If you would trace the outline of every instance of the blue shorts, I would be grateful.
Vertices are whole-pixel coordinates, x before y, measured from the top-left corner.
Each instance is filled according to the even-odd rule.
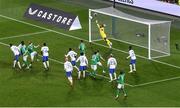
[[[66,77],[71,77],[72,76],[72,72],[66,72]]]
[[[71,61],[71,63],[74,67],[76,65],[76,61]]]
[[[79,71],[82,71],[87,70],[87,66],[80,66],[79,69]]]
[[[136,60],[132,60],[131,58],[130,64],[133,65],[131,64],[136,64]]]
[[[112,74],[114,74],[115,70],[116,69],[109,69],[109,73]]]
[[[43,56],[42,59],[43,63],[44,62],[48,61],[48,56]]]
[[[14,60],[18,61],[19,60],[19,56],[21,55],[15,55],[14,58]]]

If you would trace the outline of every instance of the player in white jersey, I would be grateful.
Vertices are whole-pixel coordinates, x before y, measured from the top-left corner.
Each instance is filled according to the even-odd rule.
[[[67,77],[69,81],[71,86],[73,86],[73,82],[72,75],[73,67],[71,63],[72,62],[69,62],[67,57],[65,58],[64,69],[66,73],[66,77]]]
[[[134,50],[132,50],[132,46],[129,46],[129,56],[125,59],[127,59],[131,58],[130,63],[129,67],[130,65],[130,69],[129,73],[135,72],[136,70],[136,56],[134,52]]]
[[[83,73],[83,78],[85,78],[85,75],[86,71],[85,73],[86,69],[87,71],[88,61],[85,55],[83,54],[85,53],[80,53],[80,57],[76,60],[76,62],[80,61],[80,65],[78,75],[78,79],[80,79],[81,73],[82,71]]]
[[[43,43],[43,47],[41,47],[42,61],[45,69],[48,70],[49,68],[49,62],[48,58],[49,54],[49,49],[47,45],[45,44],[47,43]]]
[[[66,56],[65,54],[65,58],[66,57],[70,56],[71,60],[71,63],[73,66],[75,68],[79,71],[78,67],[76,65],[76,59],[77,53],[76,52],[71,49],[73,48],[69,48],[69,51]]]
[[[11,50],[14,54],[14,60],[13,67],[14,69],[17,63],[18,65],[21,70],[21,66],[19,61],[20,51],[20,50],[17,46],[10,44],[10,48]]]
[[[113,74],[114,76],[114,80],[116,80],[117,79],[115,70],[117,66],[117,62],[115,58],[114,58],[112,54],[111,53],[109,60],[108,58],[107,66],[109,67],[109,71],[110,81],[108,82],[112,82],[113,80]]]

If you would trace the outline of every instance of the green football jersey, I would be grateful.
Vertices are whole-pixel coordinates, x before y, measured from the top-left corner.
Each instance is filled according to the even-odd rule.
[[[23,56],[31,55],[30,54],[30,53],[28,49],[29,48],[26,48],[24,54],[23,52]]]
[[[20,49],[21,53],[24,54],[26,50],[26,45],[23,45]]]
[[[28,47],[28,49],[29,53],[35,52],[34,51],[34,45],[32,44],[31,43]]]
[[[91,61],[91,65],[97,65],[97,62],[96,55],[93,55]]]
[[[124,84],[125,82],[125,74],[121,74],[123,75],[119,75],[117,81],[118,84]]]
[[[100,60],[101,56],[98,52],[96,55],[97,62],[101,61]]]
[[[80,53],[85,53],[85,49],[86,47],[84,43],[82,43],[79,45]]]

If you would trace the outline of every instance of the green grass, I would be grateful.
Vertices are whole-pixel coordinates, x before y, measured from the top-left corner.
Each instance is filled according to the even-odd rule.
[[[78,52],[77,46],[78,47],[80,40],[52,32],[48,32],[46,33],[38,34],[25,37],[21,37],[1,40],[0,41],[7,44],[11,43],[18,44],[23,40],[26,42],[30,40],[36,44],[41,44],[46,41],[50,49],[50,58],[57,60],[58,62],[50,61],[51,70],[47,72],[43,71],[43,66],[41,62],[34,62],[32,70],[16,70],[12,69],[13,54],[7,46],[0,45],[0,98],[0,106],[76,106],[87,106],[91,107],[96,106],[106,107],[104,106],[114,107],[125,106],[123,107],[138,106],[180,106],[180,93],[178,89],[180,88],[180,81],[179,79],[157,83],[138,87],[131,87],[127,85],[125,86],[129,97],[125,100],[122,95],[117,101],[114,98],[116,87],[116,83],[109,83],[108,80],[98,76],[95,80],[89,77],[87,79],[77,80],[77,75],[75,70],[73,76],[75,84],[73,90],[69,85],[64,72],[63,66],[60,62],[64,62],[64,56],[67,52],[70,46]],[[28,0],[24,1],[12,0],[0,0],[0,14],[47,28],[52,29],[61,33],[69,34],[88,41],[88,8],[54,0]],[[128,55],[117,50],[113,50],[112,52],[118,61],[118,66],[117,73],[120,69],[124,69],[126,73],[126,84],[136,85],[180,76],[180,69],[169,66],[142,58],[138,57],[137,60],[137,74],[128,74],[129,68],[129,61],[125,60]],[[79,15],[83,28],[82,30],[73,31],[71,32],[43,24],[23,18],[23,14],[26,8],[32,2],[39,3],[39,4],[63,10]],[[8,19],[0,17],[0,38],[38,32],[45,30]],[[172,27],[171,34],[171,55],[172,56],[158,59],[157,60],[178,66],[180,57],[179,52],[175,50],[173,43],[180,42],[178,35],[180,35],[179,29]],[[85,42],[87,49],[86,57],[90,58],[94,50],[99,49],[104,58],[107,59],[110,52],[108,48],[95,44],[90,45],[88,42]],[[121,46],[120,50],[127,51],[129,45],[114,41],[113,42],[113,47],[117,49]],[[137,55],[146,55],[145,49],[133,46]],[[98,74],[102,74],[102,70],[98,69]],[[105,45],[101,40],[98,44]],[[105,61],[102,65],[106,65]],[[104,75],[108,77],[108,74]]]

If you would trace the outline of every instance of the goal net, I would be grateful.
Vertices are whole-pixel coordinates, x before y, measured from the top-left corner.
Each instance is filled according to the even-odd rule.
[[[105,24],[105,33],[107,34],[107,38],[114,42],[114,41],[117,42],[138,47],[146,51],[144,52],[142,56],[149,58],[149,59],[162,57],[171,55],[170,54],[170,30],[171,22],[169,21],[152,20],[148,19],[141,18],[130,15],[126,13],[124,13],[112,7],[107,7],[109,8],[93,9],[89,9],[89,42],[103,41],[103,40],[100,35],[99,30],[96,24],[96,20],[98,20],[100,24]],[[118,48],[120,47],[122,46],[118,46]],[[126,50],[127,52],[127,49],[123,49]],[[114,43],[113,46],[114,48]]]

